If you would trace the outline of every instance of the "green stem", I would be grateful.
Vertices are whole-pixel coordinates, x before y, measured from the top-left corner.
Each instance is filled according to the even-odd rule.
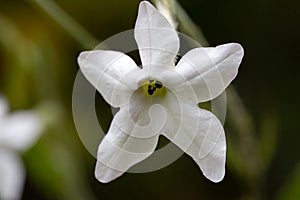
[[[208,46],[209,44],[207,40],[201,30],[193,21],[188,15],[186,12],[177,1],[175,1],[176,11],[178,20],[181,26],[181,29],[192,37],[196,40],[203,46]]]
[[[169,17],[173,20],[169,20],[169,21],[172,25],[172,26],[177,28],[177,22],[174,22],[177,20],[180,25],[180,29],[184,32],[189,35],[197,41],[203,46],[208,46],[209,44],[201,30],[192,20],[188,15],[186,12],[179,3],[175,0],[152,0],[153,2],[159,10],[164,12],[166,13],[162,13],[168,18]],[[159,9],[160,7],[164,7],[164,9]]]
[[[84,48],[89,49],[95,47],[98,43],[99,45],[99,41],[93,36],[83,27],[69,15],[58,5],[52,0],[30,0],[29,2],[33,4],[42,10],[47,14],[62,28],[70,35]]]
[[[255,131],[253,119],[247,110],[241,98],[233,86],[227,88],[226,92],[228,105],[228,112],[229,118],[232,123],[234,128],[237,130],[236,133],[239,139],[241,152],[244,156],[244,166],[247,170],[253,177],[258,177],[263,170],[262,162],[262,158],[260,155],[260,149],[256,147],[258,147],[258,139],[254,136],[256,131]]]

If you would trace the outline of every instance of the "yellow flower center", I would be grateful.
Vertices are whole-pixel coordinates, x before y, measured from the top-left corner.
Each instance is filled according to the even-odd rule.
[[[167,91],[166,89],[160,81],[154,80],[149,80],[145,82],[142,86],[142,88],[144,92],[146,95],[147,96],[163,96],[165,95]]]

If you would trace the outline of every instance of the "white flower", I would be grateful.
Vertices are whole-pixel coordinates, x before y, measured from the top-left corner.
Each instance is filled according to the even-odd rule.
[[[111,106],[120,108],[119,112],[114,116],[108,132],[99,146],[95,174],[99,181],[106,183],[120,176],[132,166],[150,156],[155,149],[160,135],[164,135],[193,158],[207,178],[214,182],[218,182],[223,179],[225,172],[226,143],[224,131],[220,122],[212,113],[197,106],[198,103],[208,101],[220,95],[235,77],[243,55],[243,49],[239,44],[233,43],[218,46],[214,48],[195,48],[184,55],[176,66],[174,61],[179,49],[179,39],[177,34],[165,17],[156,10],[150,3],[143,1],[140,5],[134,33],[142,63],[142,68],[139,68],[131,58],[121,52],[96,50],[81,53],[78,58],[79,65],[85,76]]]
[[[41,131],[41,126],[39,121],[34,113],[27,111],[19,111],[12,114],[7,113],[9,108],[6,99],[0,95],[0,178],[0,199],[7,200],[15,200],[20,199],[22,194],[25,175],[24,167],[19,155],[21,153],[27,149],[32,146],[37,139]]]

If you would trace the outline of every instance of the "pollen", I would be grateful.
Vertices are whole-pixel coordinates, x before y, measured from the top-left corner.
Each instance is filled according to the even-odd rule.
[[[147,96],[164,96],[166,93],[167,92],[165,87],[163,86],[162,82],[155,80],[149,80],[145,82],[142,86],[143,90]]]

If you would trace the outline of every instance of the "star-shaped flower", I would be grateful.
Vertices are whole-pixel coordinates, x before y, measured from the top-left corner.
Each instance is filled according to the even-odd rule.
[[[240,44],[232,43],[218,46],[214,48],[195,48],[182,57],[175,67],[175,59],[179,50],[179,38],[177,33],[165,17],[149,3],[143,0],[140,4],[134,32],[135,39],[137,43],[142,63],[141,68],[128,56],[120,52],[99,50],[83,52],[78,56],[78,62],[82,72],[85,76],[111,106],[120,108],[112,121],[108,132],[98,147],[97,162],[95,172],[96,178],[103,183],[107,183],[120,176],[132,166],[148,157],[154,152],[160,135],[164,135],[194,159],[206,177],[215,183],[222,180],[225,174],[226,144],[224,130],[218,119],[210,112],[198,107],[198,103],[209,101],[220,95],[236,76],[243,56],[243,49]]]
[[[20,199],[22,194],[25,175],[24,167],[19,155],[24,151],[31,147],[37,139],[40,134],[41,130],[41,124],[37,117],[33,112],[27,111],[19,111],[12,114],[7,114],[8,110],[8,103],[4,97],[0,96],[0,178],[0,199],[7,200],[15,200]]]

